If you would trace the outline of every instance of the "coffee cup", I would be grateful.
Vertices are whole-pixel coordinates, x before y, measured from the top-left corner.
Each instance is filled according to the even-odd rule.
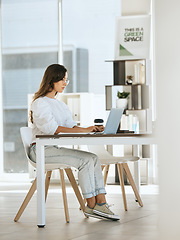
[[[97,126],[103,126],[104,122],[104,120],[102,119],[94,119],[94,125]]]

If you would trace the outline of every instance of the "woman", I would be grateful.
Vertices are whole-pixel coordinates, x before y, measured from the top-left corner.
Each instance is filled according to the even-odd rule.
[[[36,162],[36,146],[35,142],[36,140],[35,135],[48,134],[69,133],[103,131],[103,127],[91,126],[86,128],[78,127],[76,123],[72,120],[72,115],[66,104],[57,100],[55,97],[58,92],[61,94],[69,82],[66,68],[64,66],[57,64],[53,64],[48,66],[45,72],[39,89],[34,96],[31,108],[31,117],[33,138],[30,150],[30,157],[32,161]],[[109,208],[106,202],[105,196],[106,192],[104,187],[104,183],[99,159],[96,155],[88,152],[61,147],[53,146],[47,146],[45,149],[45,163],[62,163],[74,167],[78,169],[78,177],[83,196],[87,201],[87,205],[85,209],[85,214],[88,216],[100,218],[108,218],[114,220],[120,220],[119,216],[114,214]]]

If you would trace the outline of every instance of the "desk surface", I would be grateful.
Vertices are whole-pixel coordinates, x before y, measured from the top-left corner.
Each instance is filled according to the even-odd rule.
[[[36,135],[36,138],[56,138],[73,137],[87,137],[85,138],[94,137],[153,137],[153,135],[152,134],[134,133],[125,133],[109,134],[90,134],[86,133],[88,134],[80,133],[62,133],[64,134],[48,135]]]

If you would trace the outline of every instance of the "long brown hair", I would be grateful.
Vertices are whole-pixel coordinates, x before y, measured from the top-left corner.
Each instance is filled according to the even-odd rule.
[[[49,66],[48,65],[47,69],[46,69],[42,80],[38,91],[34,94],[33,100],[32,102],[39,98],[40,97],[46,96],[47,93],[52,91],[54,87],[54,83],[61,81],[64,78],[67,71],[67,69],[62,65],[57,64],[53,64]],[[30,109],[30,120],[33,124],[33,119],[32,112]]]

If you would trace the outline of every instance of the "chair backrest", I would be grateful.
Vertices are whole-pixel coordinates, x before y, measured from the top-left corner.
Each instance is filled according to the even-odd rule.
[[[113,158],[114,158],[112,154],[111,154],[105,149],[104,145],[88,145],[88,150],[93,153],[97,155],[100,159],[101,160],[107,160],[107,159],[109,160]]]
[[[25,151],[26,157],[29,158],[27,159],[31,161],[29,157],[29,149],[30,145],[32,142],[32,128],[28,127],[21,127],[20,130],[21,137]]]
[[[36,163],[31,160],[29,156],[29,153],[30,145],[32,142],[32,128],[30,127],[21,127],[20,130],[21,137],[23,144],[26,156],[30,164],[35,168],[36,168]],[[48,164],[45,164],[45,169],[48,170],[58,169],[65,168],[69,168],[69,165],[67,165],[59,163],[55,164],[56,163],[52,163]]]

